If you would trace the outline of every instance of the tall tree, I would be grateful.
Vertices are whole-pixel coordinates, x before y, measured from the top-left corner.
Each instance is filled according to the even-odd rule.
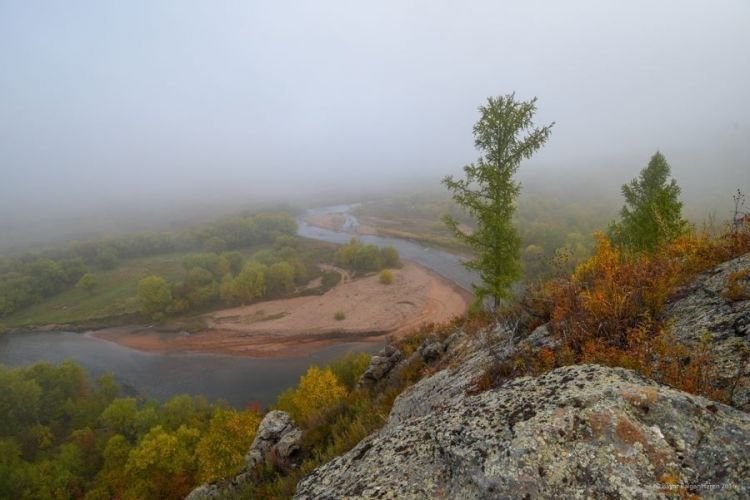
[[[648,164],[640,173],[639,177],[622,186],[622,192],[626,202],[621,211],[621,220],[610,227],[610,236],[615,243],[622,247],[636,252],[653,251],[665,242],[672,240],[686,231],[688,226],[681,213],[682,205],[678,198],[681,191],[674,178],[670,180],[671,168],[663,154],[657,151],[651,158]]]
[[[155,318],[165,313],[172,300],[171,288],[167,282],[162,277],[151,275],[139,281],[138,285],[137,294],[140,301],[143,312]]]
[[[447,175],[442,182],[452,194],[453,200],[470,214],[475,222],[475,230],[471,233],[463,231],[455,218],[449,215],[444,216],[445,222],[458,239],[474,250],[476,257],[466,262],[466,266],[479,272],[482,282],[474,285],[477,301],[481,303],[487,298],[492,298],[494,308],[509,294],[511,286],[520,276],[520,237],[512,222],[516,207],[515,202],[521,186],[513,177],[523,160],[529,158],[548,141],[553,123],[543,127],[536,127],[532,120],[536,107],[536,98],[526,101],[517,101],[514,94],[488,98],[487,103],[479,108],[481,116],[473,129],[475,147],[482,153],[477,162],[464,167],[465,178],[459,180]]]

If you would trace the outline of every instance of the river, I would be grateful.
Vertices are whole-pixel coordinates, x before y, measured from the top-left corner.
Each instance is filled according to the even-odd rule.
[[[379,346],[372,344],[345,344],[322,349],[309,356],[297,358],[253,358],[195,353],[148,353],[134,350],[84,334],[65,332],[30,332],[26,333],[10,333],[0,336],[0,363],[10,366],[20,366],[42,361],[56,363],[66,360],[78,362],[94,376],[110,371],[124,387],[143,396],[163,400],[178,394],[203,395],[211,401],[223,400],[238,409],[254,402],[266,406],[275,400],[279,393],[294,385],[311,364],[323,364],[336,359],[350,351],[375,351]],[[403,258],[419,263],[468,290],[475,276],[462,266],[457,256],[401,239],[376,236],[358,236],[364,243],[395,247]],[[310,226],[300,218],[298,224],[300,236],[336,243],[346,243],[353,235]],[[359,222],[349,213],[350,205],[311,209],[308,213],[344,213],[347,217],[346,230],[353,230]]]
[[[373,344],[348,344],[322,349],[309,356],[297,358],[254,358],[198,353],[151,353],[138,351],[84,334],[68,332],[32,332],[28,333],[8,333],[0,336],[0,363],[10,366],[20,366],[42,361],[54,363],[70,360],[82,364],[94,377],[109,371],[114,374],[118,382],[130,392],[162,401],[178,394],[204,395],[211,401],[223,400],[238,409],[256,401],[265,407],[275,400],[279,393],[294,385],[311,364],[323,364],[339,358],[347,352],[377,349]]]
[[[345,232],[339,232],[321,228],[306,223],[303,218],[297,218],[299,236],[341,244],[346,243],[354,236],[364,243],[377,245],[381,247],[392,246],[397,250],[402,258],[415,262],[439,274],[450,281],[455,283],[468,291],[472,290],[471,284],[479,279],[477,274],[464,267],[459,256],[448,252],[425,246],[413,241],[396,238],[371,235],[356,235],[352,234],[359,224],[356,218],[349,212],[354,205],[339,205],[335,206],[312,209],[307,212],[311,215],[330,214],[344,214],[346,218],[344,226]]]

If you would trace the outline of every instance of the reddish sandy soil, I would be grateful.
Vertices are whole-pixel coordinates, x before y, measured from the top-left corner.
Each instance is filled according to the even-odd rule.
[[[206,328],[193,334],[157,331],[153,328],[125,327],[102,330],[93,335],[135,349],[156,352],[194,351],[260,357],[304,355],[322,347],[340,343],[371,341],[382,341],[386,335],[400,336],[428,322],[441,323],[464,313],[471,299],[470,294],[424,268],[413,263],[406,263],[402,269],[393,270],[394,284],[387,285],[380,284],[377,276],[354,279],[347,277],[337,286],[322,296],[309,296],[263,302],[248,306],[217,311],[203,316]],[[335,320],[336,312],[344,312],[344,320]]]

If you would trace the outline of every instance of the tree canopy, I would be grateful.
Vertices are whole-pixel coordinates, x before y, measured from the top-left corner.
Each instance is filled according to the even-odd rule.
[[[616,244],[632,251],[654,251],[664,243],[675,239],[687,230],[687,223],[682,216],[682,204],[679,200],[680,189],[675,179],[670,180],[671,168],[663,154],[657,151],[651,158],[648,164],[640,173],[639,177],[622,186],[622,193],[625,199],[625,204],[621,211],[621,220],[610,227],[610,235]]]
[[[144,313],[153,316],[165,313],[172,300],[171,290],[167,281],[160,277],[151,275],[141,280],[138,285],[138,296]]]

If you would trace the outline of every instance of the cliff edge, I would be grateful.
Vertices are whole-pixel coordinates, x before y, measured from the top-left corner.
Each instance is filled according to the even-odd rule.
[[[511,378],[499,386],[477,394],[471,388],[489,363],[507,359],[520,345],[512,339],[498,343],[510,333],[501,327],[484,333],[485,338],[451,337],[444,347],[443,368],[398,396],[385,426],[345,454],[316,469],[299,483],[295,498],[302,500],[328,498],[668,498],[672,497],[745,498],[750,494],[750,416],[748,410],[748,326],[750,322],[750,296],[736,290],[750,290],[750,255],[742,256],[702,274],[678,292],[665,309],[676,337],[687,344],[709,343],[723,386],[728,389],[731,406],[680,391],[645,378],[630,370],[592,365],[565,366],[536,377]],[[547,328],[541,327],[520,343],[532,348],[555,343]],[[496,345],[492,352],[485,346]]]

